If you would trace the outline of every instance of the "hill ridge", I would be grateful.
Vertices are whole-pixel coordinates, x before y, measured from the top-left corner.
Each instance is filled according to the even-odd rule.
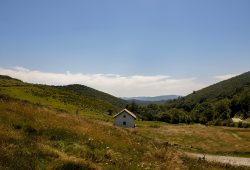
[[[0,94],[13,98],[30,102],[31,103],[38,104],[46,106],[51,106],[55,108],[62,109],[72,113],[77,113],[75,112],[83,113],[94,114],[92,115],[100,114],[105,117],[109,114],[113,114],[123,108],[124,108],[127,103],[126,101],[111,95],[92,88],[87,86],[78,84],[62,86],[57,86],[36,84],[26,83],[8,76],[0,76]]]

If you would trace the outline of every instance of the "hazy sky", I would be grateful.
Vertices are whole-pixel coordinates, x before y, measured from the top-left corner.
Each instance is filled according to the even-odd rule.
[[[244,0],[42,0],[38,1],[32,0],[0,0],[0,74],[7,74],[29,82],[52,84],[63,84],[78,83],[90,86],[118,96],[127,96],[173,94],[184,95],[218,81],[250,70],[250,0]],[[59,75],[63,76],[60,80],[56,77]]]

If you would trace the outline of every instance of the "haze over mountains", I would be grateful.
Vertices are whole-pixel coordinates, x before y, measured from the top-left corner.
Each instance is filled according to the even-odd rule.
[[[129,100],[133,100],[148,101],[154,102],[157,101],[164,101],[168,100],[177,99],[178,97],[182,97],[181,96],[175,95],[163,95],[161,96],[156,96],[152,97],[146,96],[130,97],[123,97],[122,99]]]

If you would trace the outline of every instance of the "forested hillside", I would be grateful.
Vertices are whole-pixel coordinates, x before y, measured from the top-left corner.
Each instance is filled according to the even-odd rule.
[[[235,126],[231,120],[234,117],[238,117],[242,119],[246,119],[250,117],[250,72],[246,72],[246,73],[218,83],[205,88],[198,91],[195,91],[191,94],[185,97],[169,101],[162,105],[156,105],[152,104],[147,106],[138,106],[135,102],[128,106],[131,110],[139,114],[142,119],[149,120],[158,120],[171,123],[198,123],[209,124],[226,125]],[[245,127],[250,125],[244,124]],[[240,123],[239,126],[243,126]]]
[[[225,98],[231,99],[235,97],[239,97],[250,92],[250,72],[246,72],[246,73],[240,75],[224,81],[218,83],[205,88],[198,91],[195,91],[191,94],[179,100],[175,100],[171,102],[167,103],[171,106],[177,107],[181,107],[188,111],[192,110],[197,103],[210,102],[214,102],[218,101],[222,99],[227,99]]]

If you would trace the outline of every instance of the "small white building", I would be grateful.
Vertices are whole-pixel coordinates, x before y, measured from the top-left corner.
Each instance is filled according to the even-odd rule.
[[[117,114],[113,116],[114,120],[114,125],[116,126],[125,127],[129,127],[134,128],[135,126],[136,115],[135,115],[131,112],[126,109],[123,110]]]

